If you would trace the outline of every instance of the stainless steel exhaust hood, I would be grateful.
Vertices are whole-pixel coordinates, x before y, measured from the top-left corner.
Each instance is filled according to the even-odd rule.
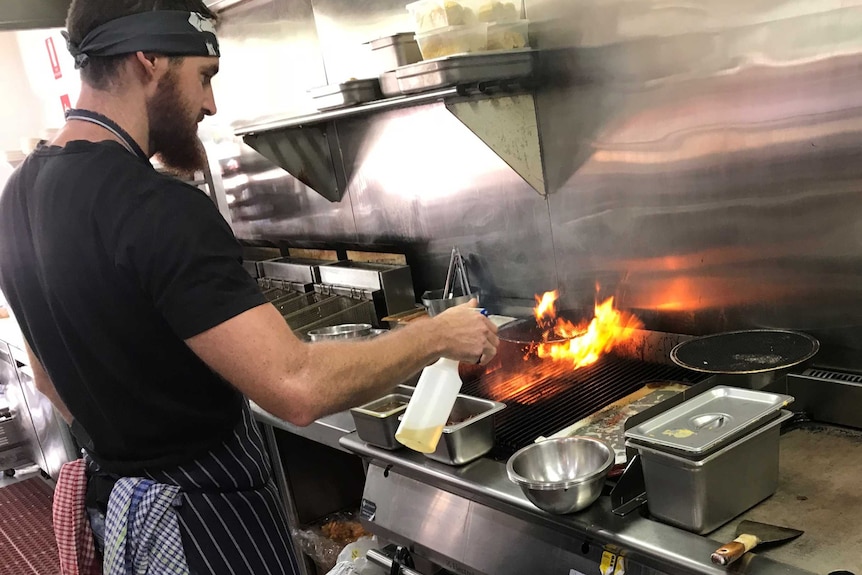
[[[0,4],[0,30],[14,30],[63,27],[65,23],[66,16],[71,0],[3,0]]]

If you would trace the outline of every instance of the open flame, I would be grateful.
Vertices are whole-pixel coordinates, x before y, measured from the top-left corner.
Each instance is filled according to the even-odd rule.
[[[558,296],[556,290],[536,297],[537,305],[534,311],[538,323],[543,329],[547,328],[543,335],[544,342],[537,345],[536,354],[541,358],[556,361],[571,361],[573,370],[593,364],[604,354],[609,352],[619,343],[631,338],[635,330],[643,327],[643,323],[633,314],[614,308],[614,298],[610,297],[594,306],[594,318],[587,324],[577,325],[556,316],[555,302]],[[566,340],[561,342],[551,342],[551,333],[556,337]]]

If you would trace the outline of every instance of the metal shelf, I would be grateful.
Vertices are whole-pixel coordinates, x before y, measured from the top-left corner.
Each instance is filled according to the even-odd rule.
[[[546,191],[534,95],[522,86],[515,89],[478,85],[471,87],[459,86],[418,94],[385,99],[347,108],[296,117],[276,118],[235,128],[235,134],[242,137],[247,144],[268,159],[332,202],[341,201],[348,182],[337,134],[339,121],[394,109],[440,102],[542,196]]]
[[[236,127],[234,131],[236,135],[241,136],[274,130],[300,127],[387,110],[430,103],[458,95],[458,89],[453,87],[420,94],[401,96],[379,100],[351,107],[295,117],[278,118],[259,123]]]

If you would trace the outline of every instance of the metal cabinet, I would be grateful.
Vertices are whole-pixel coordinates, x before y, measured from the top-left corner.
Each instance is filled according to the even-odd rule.
[[[41,469],[46,469],[45,461],[41,451],[32,420],[18,377],[16,360],[12,357],[11,351],[6,343],[0,341],[0,384],[5,390],[5,396],[10,410],[15,417],[20,432],[23,436],[27,454],[29,459],[39,465]]]
[[[30,458],[34,462],[49,476],[56,479],[63,464],[77,457],[77,448],[68,427],[53,407],[49,399],[36,389],[32,368],[13,357],[12,350],[7,344],[0,342],[0,382],[5,383],[6,395],[10,410],[16,414],[21,430],[24,436]]]
[[[28,365],[17,362],[17,374],[22,393],[29,412],[39,449],[41,459],[39,464],[43,471],[56,480],[63,464],[77,458],[76,447],[68,426],[62,418],[56,411],[49,399],[36,389],[32,368]]]

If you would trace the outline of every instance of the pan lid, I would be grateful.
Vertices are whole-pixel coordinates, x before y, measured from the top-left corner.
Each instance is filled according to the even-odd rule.
[[[726,386],[716,386],[625,432],[626,438],[657,448],[667,448],[693,455],[703,455],[726,444],[771,419],[785,406],[794,401],[792,396]]]
[[[671,359],[678,365],[698,372],[722,374],[754,374],[792,367],[813,357],[819,349],[819,341],[811,336],[800,332],[785,330],[762,329],[727,332],[701,337],[678,344],[671,352]]]

